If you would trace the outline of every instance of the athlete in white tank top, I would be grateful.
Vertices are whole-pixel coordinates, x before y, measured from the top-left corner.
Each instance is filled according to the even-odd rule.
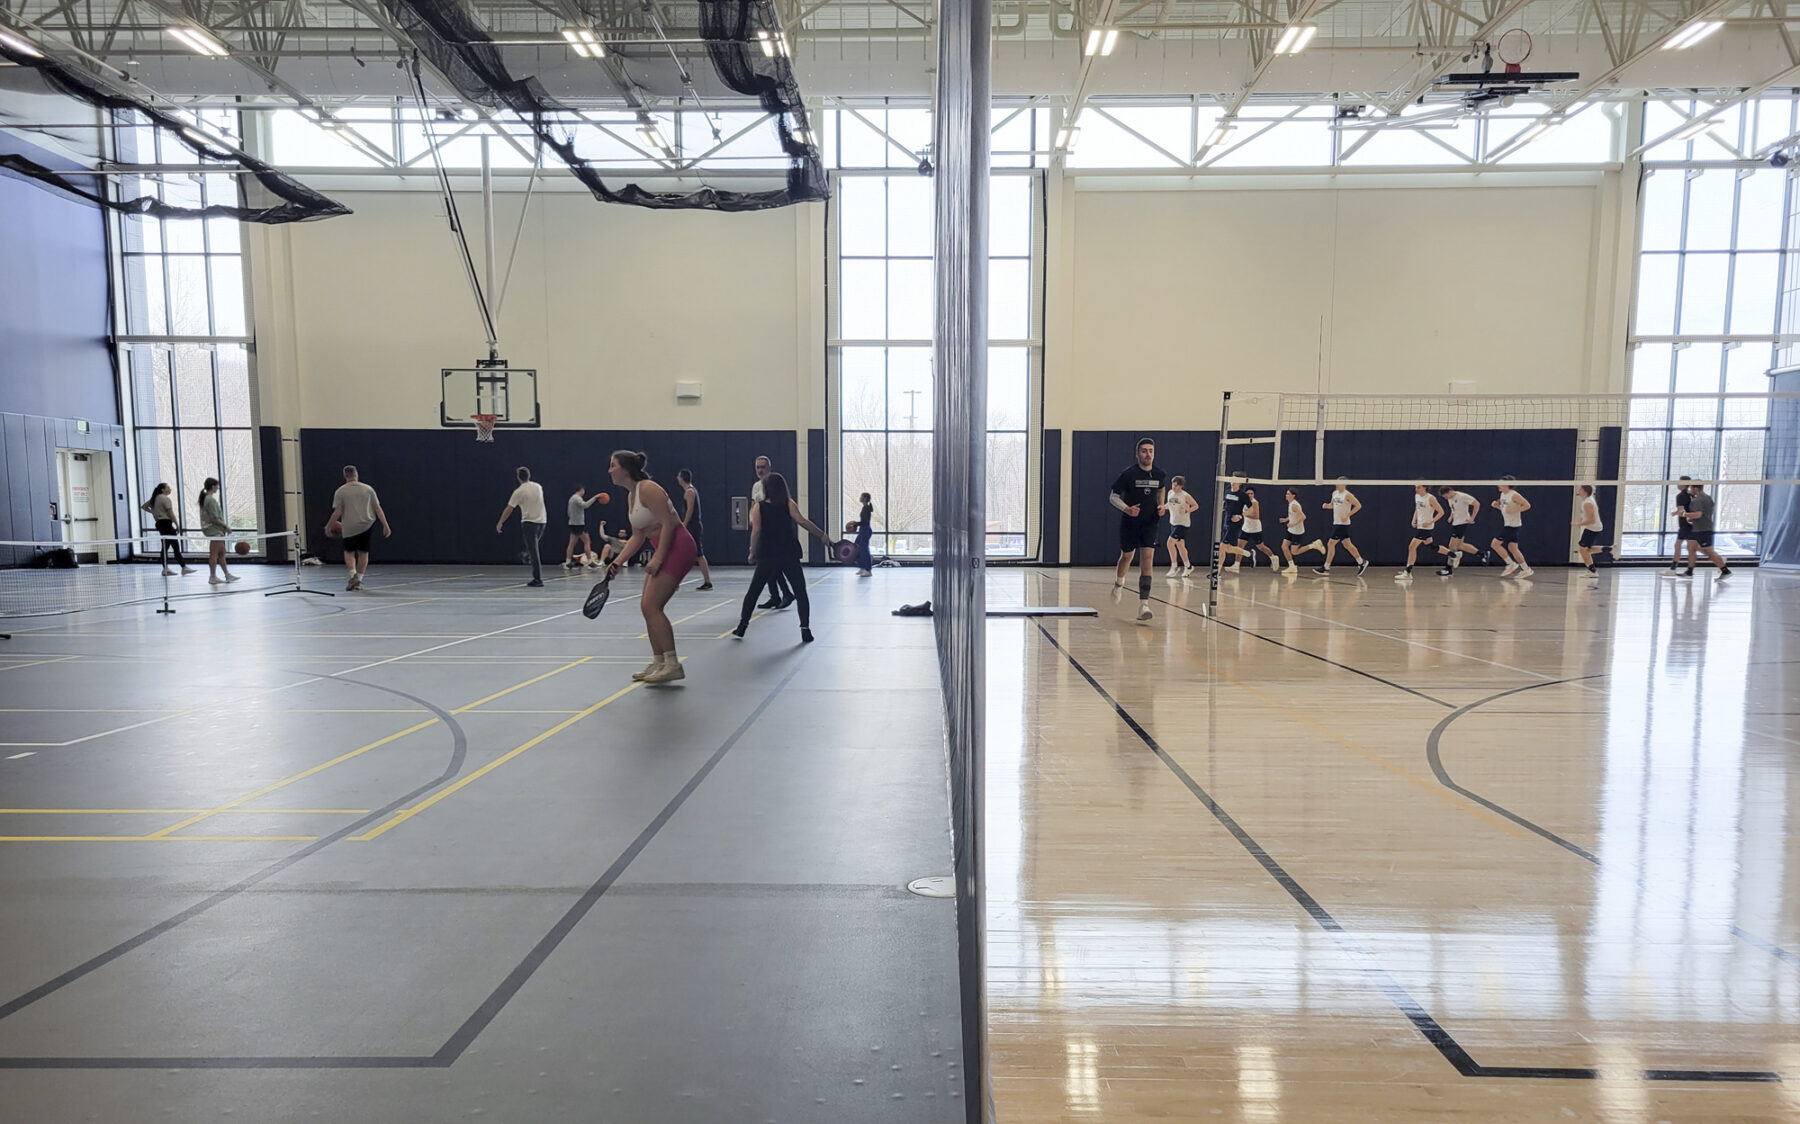
[[[1506,562],[1501,577],[1509,577],[1517,573],[1520,578],[1529,578],[1534,572],[1525,561],[1518,539],[1522,526],[1522,516],[1532,505],[1508,483],[1501,483],[1498,498],[1490,505],[1502,514],[1503,527],[1490,544],[1491,549]]]
[[[1314,572],[1324,575],[1329,573],[1338,545],[1342,543],[1356,563],[1358,576],[1367,570],[1368,562],[1360,553],[1350,538],[1350,527],[1352,518],[1362,505],[1355,495],[1349,491],[1344,480],[1340,479],[1328,502],[1322,506],[1332,512],[1333,526],[1322,565],[1314,567]]]
[[[1409,580],[1421,545],[1430,543],[1433,529],[1444,513],[1442,507],[1426,485],[1421,483],[1414,486],[1414,500],[1415,510],[1412,522],[1412,530],[1408,548],[1406,565],[1396,573],[1395,580]]]
[[[1295,574],[1299,569],[1297,555],[1315,551],[1324,554],[1324,545],[1317,537],[1307,543],[1306,538],[1304,506],[1299,502],[1297,490],[1290,488],[1287,492],[1287,502],[1288,515],[1280,521],[1286,526],[1287,532],[1282,546],[1283,552],[1288,561],[1288,574]]]
[[[1437,572],[1439,577],[1451,577],[1457,569],[1464,554],[1474,555],[1480,552],[1468,535],[1480,506],[1472,495],[1446,486],[1442,491],[1445,507],[1449,509],[1451,525],[1449,543],[1438,547],[1438,553],[1446,556],[1445,563]]]

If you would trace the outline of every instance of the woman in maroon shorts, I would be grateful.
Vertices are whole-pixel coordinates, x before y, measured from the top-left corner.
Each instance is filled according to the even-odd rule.
[[[631,536],[620,554],[608,567],[609,576],[618,574],[624,560],[633,557],[646,542],[654,543],[654,553],[645,567],[645,580],[640,604],[654,659],[631,678],[648,683],[668,683],[683,679],[686,675],[677,655],[673,628],[664,608],[698,558],[697,546],[666,493],[647,473],[647,458],[644,453],[622,450],[612,454],[608,470],[613,483],[628,490]]]

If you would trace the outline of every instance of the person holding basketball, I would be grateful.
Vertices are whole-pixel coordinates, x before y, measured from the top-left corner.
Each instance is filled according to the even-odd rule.
[[[750,516],[752,541],[760,545],[761,552],[752,557],[757,567],[742,604],[740,622],[732,633],[740,639],[745,635],[758,597],[766,584],[772,587],[777,572],[784,574],[797,602],[802,642],[811,642],[814,638],[810,629],[810,605],[801,564],[802,549],[796,534],[796,527],[804,528],[831,547],[830,538],[803,514],[789,493],[785,479],[781,474],[771,472],[762,479],[763,498],[752,507]]]
[[[855,545],[855,560],[857,567],[857,577],[872,577],[873,560],[871,551],[873,506],[871,493],[865,492],[859,496],[860,510],[858,518],[854,521]]]
[[[628,559],[646,544],[652,544],[654,552],[645,566],[645,578],[640,604],[654,659],[631,678],[650,684],[670,683],[686,678],[677,653],[673,627],[666,614],[666,606],[699,557],[697,544],[675,510],[667,492],[648,475],[646,454],[622,449],[612,454],[608,472],[614,484],[628,490],[629,521],[632,532],[619,556],[607,566],[608,579],[617,575]]]
[[[569,534],[563,566],[565,570],[577,568],[592,551],[592,542],[586,526],[587,511],[593,504],[608,502],[608,497],[605,492],[600,492],[591,498],[586,498],[586,487],[577,488],[567,501],[568,530]],[[577,545],[581,547],[579,556],[574,552]]]
[[[333,508],[326,527],[327,534],[333,536],[343,535],[344,559],[348,574],[346,591],[361,590],[369,558],[369,548],[374,526],[379,521],[384,538],[391,536],[391,530],[374,488],[360,481],[356,465],[346,465],[342,471],[345,483],[336,490],[332,499]]]

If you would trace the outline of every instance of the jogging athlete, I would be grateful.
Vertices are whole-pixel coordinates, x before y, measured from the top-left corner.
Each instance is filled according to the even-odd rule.
[[[1157,528],[1161,517],[1166,512],[1165,493],[1167,473],[1154,466],[1155,442],[1146,436],[1137,445],[1135,463],[1116,477],[1109,493],[1109,502],[1122,513],[1119,529],[1120,554],[1116,567],[1115,591],[1122,590],[1128,568],[1135,554],[1139,570],[1138,590],[1140,601],[1137,620],[1151,620],[1150,599]]]
[[[1438,500],[1422,482],[1414,485],[1414,514],[1411,521],[1411,529],[1406,564],[1395,576],[1395,580],[1410,580],[1420,547],[1432,544],[1434,527],[1444,515],[1444,511]]]
[[[1463,555],[1480,553],[1471,538],[1476,517],[1479,510],[1479,503],[1474,496],[1446,485],[1440,490],[1444,505],[1449,512],[1449,527],[1447,543],[1438,547],[1438,552],[1447,556],[1445,563],[1437,572],[1439,576],[1450,577],[1459,565]]]
[[[1501,513],[1503,525],[1491,543],[1491,549],[1507,562],[1501,576],[1508,577],[1516,573],[1522,578],[1530,578],[1534,572],[1524,559],[1518,538],[1522,524],[1522,514],[1531,509],[1531,504],[1507,482],[1498,485],[1499,495],[1490,505]],[[1502,481],[1512,481],[1514,476],[1504,476]]]
[[[1305,525],[1305,512],[1296,489],[1289,487],[1286,491],[1287,515],[1279,520],[1286,526],[1286,533],[1282,548],[1288,562],[1288,574],[1296,574],[1299,568],[1297,555],[1315,551],[1324,554],[1323,542],[1316,537],[1308,541]]]
[[[1332,529],[1323,564],[1314,568],[1315,573],[1328,574],[1337,548],[1340,542],[1356,562],[1358,576],[1365,572],[1369,564],[1351,540],[1351,519],[1363,506],[1354,494],[1349,491],[1344,478],[1338,478],[1331,498],[1321,507],[1332,512]]]

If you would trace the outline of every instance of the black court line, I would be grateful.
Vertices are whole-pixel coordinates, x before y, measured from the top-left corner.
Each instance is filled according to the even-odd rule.
[[[441,775],[335,831],[253,873],[0,1006],[0,1020],[4,1020],[309,857],[376,822],[459,775],[467,755],[467,735],[451,713],[425,699],[392,688],[323,673],[317,677],[336,680],[401,697],[430,711],[450,730],[453,741],[452,755]],[[0,1068],[37,1068],[40,1064],[56,1068],[82,1068],[88,1063],[100,1063],[95,1068],[121,1068],[126,1059],[44,1058],[0,1058]]]
[[[1153,595],[1152,600],[1207,621],[1253,637],[1289,651],[1318,661],[1407,693],[1446,708],[1455,707],[1453,703],[1440,699],[1421,691],[1315,653],[1279,641],[1250,629],[1204,614]]]
[[[428,1056],[50,1057],[0,1057],[0,1069],[118,1070],[123,1069],[396,1069],[448,1068],[458,1059],[528,981],[801,670],[812,648],[805,648],[794,665],[601,876],[551,928],[437,1051]],[[373,823],[455,776],[449,769],[446,774],[131,939],[0,1008],[1,1020],[325,847]],[[459,771],[466,752],[466,737],[448,713],[423,700],[415,699],[452,726],[458,743],[452,766]]]
[[[1442,761],[1441,737],[1453,723],[1465,715],[1492,702],[1524,692],[1604,677],[1610,672],[1507,689],[1465,705],[1445,716],[1434,728],[1427,740],[1427,758],[1434,775],[1441,784],[1591,864],[1597,868],[1603,865],[1596,855],[1568,839],[1459,784],[1449,774]],[[1800,955],[1730,923],[1728,929],[1734,937],[1790,965],[1800,966]],[[1670,895],[1677,898],[1684,913],[1690,913],[1693,905],[1688,898]],[[1652,889],[1641,873],[1636,884],[1647,890]]]
[[[1331,934],[1340,946],[1361,962],[1361,970],[1461,1076],[1480,1078],[1594,1080],[1599,1072],[1591,1067],[1491,1066],[1481,1064],[1399,984],[1349,932],[1205,790],[1057,639],[1041,622],[1034,622],[1045,638],[1094,689],[1153,754],[1159,758],[1245,850],[1321,928]],[[1714,1082],[1780,1082],[1780,1074],[1770,1071],[1648,1069],[1641,1072],[1644,1080]]]

